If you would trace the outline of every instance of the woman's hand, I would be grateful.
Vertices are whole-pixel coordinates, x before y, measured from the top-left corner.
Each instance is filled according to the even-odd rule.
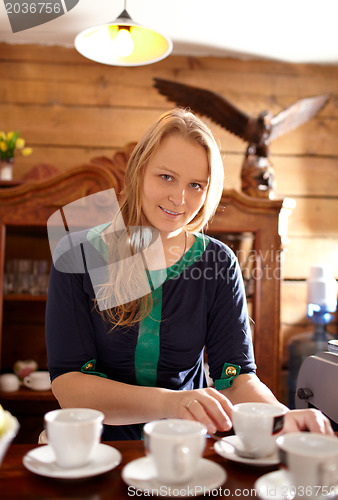
[[[169,403],[171,408],[169,418],[180,418],[198,421],[206,425],[209,433],[213,434],[218,431],[222,432],[230,430],[232,426],[231,417],[231,412],[233,405],[228,398],[218,391],[212,388],[208,388],[189,391],[176,391],[169,396],[173,399]],[[289,410],[285,416],[284,432],[288,432],[307,431],[330,435],[334,435],[329,419],[321,412],[315,409],[302,409],[298,410]]]
[[[333,435],[334,433],[329,420],[323,413],[318,410],[314,409],[301,409],[299,410],[291,410],[286,413],[285,418],[284,431],[288,432],[307,431],[320,433],[322,434]]]
[[[198,421],[206,425],[209,433],[213,434],[218,431],[228,431],[232,428],[231,415],[232,404],[228,398],[214,388],[206,388],[204,389],[198,389],[187,391],[174,391],[168,394],[168,408],[170,414],[168,418],[180,418]]]

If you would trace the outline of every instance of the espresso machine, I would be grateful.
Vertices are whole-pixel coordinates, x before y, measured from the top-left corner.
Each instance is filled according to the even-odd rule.
[[[327,325],[332,319],[337,307],[337,286],[336,281],[332,273],[328,267],[324,265],[311,267],[309,279],[307,281],[307,315],[314,326],[312,330],[308,332],[293,336],[288,345],[289,357],[289,365],[288,388],[289,392],[288,405],[291,409],[295,408],[296,402],[297,382],[301,366],[309,356],[314,356],[323,352],[328,351],[328,342],[334,340],[334,336],[327,332]],[[304,371],[308,370],[308,366],[312,366],[316,367],[318,362],[326,374],[328,369],[331,376],[331,363],[335,364],[334,362],[335,356],[330,356],[330,361],[325,357],[318,357],[312,358],[305,364]],[[336,385],[338,388],[338,371],[336,374]]]

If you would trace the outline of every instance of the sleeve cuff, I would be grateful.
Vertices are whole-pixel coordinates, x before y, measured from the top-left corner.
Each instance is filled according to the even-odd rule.
[[[90,374],[98,376],[105,378],[107,378],[107,375],[103,373],[96,371],[95,372],[96,363],[96,359],[92,359],[84,364],[81,368],[81,372],[83,373]]]
[[[221,378],[214,381],[214,385],[217,390],[222,390],[231,387],[234,379],[235,378],[239,375],[241,368],[239,365],[224,363],[222,371]]]

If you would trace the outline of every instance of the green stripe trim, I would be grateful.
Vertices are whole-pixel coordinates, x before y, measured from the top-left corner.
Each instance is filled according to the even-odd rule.
[[[102,224],[93,228],[88,231],[87,235],[87,239],[93,246],[103,257],[107,262],[108,260],[107,251],[108,249],[107,245],[103,239],[101,235],[101,233],[112,223],[108,223]]]
[[[180,260],[167,269],[167,279],[178,276],[186,268],[190,266],[195,262],[198,261],[205,250],[210,240],[204,235],[200,233],[195,233],[196,240],[192,246]]]
[[[135,372],[137,384],[145,386],[156,386],[157,378],[157,369],[160,351],[160,331],[162,312],[162,284],[169,279],[179,276],[183,270],[191,265],[199,259],[205,250],[210,240],[204,234],[196,233],[196,240],[192,246],[180,260],[172,266],[168,268],[154,271],[146,271],[150,278],[149,282],[153,284],[152,290],[153,305],[151,313],[139,323],[138,339],[135,352]]]
[[[138,339],[135,354],[135,369],[136,381],[138,385],[156,387],[157,377],[157,369],[160,347],[160,339],[159,334],[161,321],[162,303],[162,287],[159,287],[152,292],[153,304],[151,313],[139,323]]]
[[[176,278],[187,268],[200,259],[202,255],[210,241],[208,237],[200,233],[195,233],[196,240],[191,247],[181,259],[170,267],[169,268],[152,271],[148,271],[154,288],[156,288],[158,283],[162,283],[172,278]]]

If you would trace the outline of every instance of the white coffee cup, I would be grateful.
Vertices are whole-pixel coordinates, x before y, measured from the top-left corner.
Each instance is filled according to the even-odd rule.
[[[18,377],[14,374],[10,373],[5,373],[0,376],[0,390],[4,392],[14,392],[20,389],[20,381]]]
[[[47,371],[36,371],[31,373],[23,379],[23,384],[30,389],[38,391],[49,390],[51,385],[49,372]]]
[[[149,422],[144,427],[144,441],[146,454],[152,458],[157,474],[157,478],[165,484],[180,483],[188,482],[195,474],[200,460],[205,447],[207,428],[199,422],[179,419],[168,419]]]
[[[323,435],[318,433],[302,432],[295,432],[280,436],[277,440],[277,444],[282,464],[286,469],[290,485],[296,497],[319,498],[334,496],[335,488],[338,482],[338,438],[334,436]]]
[[[57,464],[61,467],[66,468],[76,468],[81,467],[89,463],[100,441],[103,425],[104,414],[98,410],[83,408],[69,408],[65,409],[54,410],[45,414],[44,418],[48,442],[55,454]]]
[[[281,435],[284,425],[284,417],[287,410],[278,406],[266,403],[254,402],[248,403],[240,403],[233,406],[232,413],[232,422],[235,433],[239,438],[242,444],[243,449],[251,455],[256,458],[268,456],[276,452],[276,439]]]

